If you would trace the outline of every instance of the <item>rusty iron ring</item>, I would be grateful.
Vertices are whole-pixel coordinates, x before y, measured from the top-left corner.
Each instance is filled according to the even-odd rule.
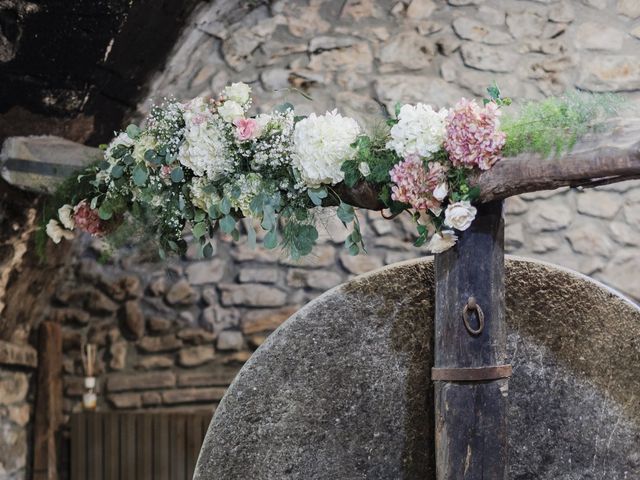
[[[476,336],[481,334],[484,328],[485,323],[484,314],[479,304],[477,304],[475,297],[469,297],[468,301],[463,310],[463,319],[465,327],[470,334]],[[477,315],[478,319],[479,325],[477,329],[473,329],[470,324],[469,319],[469,311],[475,311]]]

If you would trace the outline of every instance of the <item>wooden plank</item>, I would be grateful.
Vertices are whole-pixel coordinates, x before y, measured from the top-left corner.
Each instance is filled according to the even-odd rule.
[[[103,439],[102,416],[97,412],[87,413],[87,443],[85,448],[87,449],[87,470],[88,478],[95,480],[103,480]]]
[[[164,415],[156,415],[153,422],[154,434],[153,456],[154,474],[154,480],[171,480],[169,468],[170,464],[169,457],[170,448],[169,435],[169,416]]]
[[[138,446],[138,456],[136,464],[137,468],[136,480],[153,480],[153,460],[152,451],[153,447],[152,414],[142,413],[136,415],[137,444]],[[170,455],[169,451],[164,454]]]
[[[38,362],[36,400],[34,425],[33,480],[58,480],[56,439],[58,430],[62,417],[62,338],[60,324],[44,320],[39,327],[38,342]]]
[[[119,415],[115,413],[107,413],[104,417],[104,460],[105,480],[119,480],[120,454],[119,440],[120,434]]]
[[[132,414],[120,414],[120,479],[132,479],[136,478],[136,452],[137,446],[135,418]]]
[[[193,476],[199,453],[203,439],[202,424],[203,424],[201,415],[195,415],[187,418],[186,433],[187,442],[186,463],[187,470],[186,477],[190,480]]]
[[[87,443],[86,434],[86,415],[82,413],[73,414],[71,418],[71,480],[82,480],[87,478],[86,463],[86,447]]]
[[[465,368],[503,365],[506,361],[506,328],[504,318],[504,225],[501,202],[480,205],[476,219],[468,230],[459,233],[457,246],[435,257],[436,289],[435,342],[434,363],[436,368]],[[507,477],[507,407],[508,379],[475,382],[435,381],[436,457],[437,480],[479,480],[483,479],[502,480]],[[470,297],[475,297],[484,314],[485,326],[479,335],[471,335],[463,323],[462,312]],[[478,327],[474,318],[472,328]]]
[[[186,480],[186,444],[185,433],[186,419],[184,415],[180,414],[175,414],[170,416],[171,430],[171,480]]]

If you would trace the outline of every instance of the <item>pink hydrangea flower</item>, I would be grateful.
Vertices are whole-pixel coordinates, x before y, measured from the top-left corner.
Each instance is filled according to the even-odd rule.
[[[233,121],[233,123],[236,128],[236,136],[240,141],[244,141],[249,140],[256,137],[259,129],[258,124],[255,119],[249,118],[239,118]]]
[[[463,98],[456,105],[447,118],[444,146],[454,166],[478,167],[482,170],[488,170],[501,158],[500,153],[505,143],[506,135],[499,130],[499,117],[501,112],[496,104],[491,102],[481,108],[474,100],[469,101]]]
[[[414,209],[423,211],[430,210],[437,214],[441,209],[441,202],[433,196],[433,191],[446,180],[446,167],[439,163],[435,162],[429,162],[428,171],[423,162],[418,156],[410,155],[402,162],[394,166],[390,173],[391,180],[396,184],[392,187],[392,192],[391,196],[393,200],[411,205]]]
[[[106,234],[106,224],[99,216],[97,210],[91,209],[87,200],[83,200],[74,207],[74,219],[76,227],[95,236],[100,236]]]

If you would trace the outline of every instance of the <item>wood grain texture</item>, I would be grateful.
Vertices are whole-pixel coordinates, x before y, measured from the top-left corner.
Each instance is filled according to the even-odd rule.
[[[434,367],[439,368],[465,368],[502,365],[506,360],[506,329],[504,309],[504,223],[501,201],[480,205],[476,219],[468,230],[460,233],[456,247],[435,256],[435,271],[436,285],[435,304]],[[468,382],[435,381],[436,468],[438,480],[456,480],[507,479],[507,405],[508,379],[488,381]],[[471,335],[464,326],[462,312],[468,300],[472,295],[484,312],[485,322],[484,330],[478,335]]]
[[[38,365],[34,431],[33,476],[34,480],[58,480],[57,461],[57,450],[56,439],[58,430],[62,417],[62,337],[60,324],[54,322],[46,321],[40,324],[38,336]]]

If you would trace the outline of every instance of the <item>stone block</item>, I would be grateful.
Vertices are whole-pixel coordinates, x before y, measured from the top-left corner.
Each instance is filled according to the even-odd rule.
[[[141,390],[172,387],[176,385],[176,377],[174,373],[169,371],[163,371],[161,372],[135,373],[129,374],[120,373],[107,375],[106,388],[108,392],[116,392],[134,390]]]
[[[111,394],[107,396],[108,401],[117,409],[139,409],[142,405],[142,398],[140,394],[136,393],[125,393],[121,394]]]
[[[216,346],[218,350],[225,351],[231,351],[235,350],[238,351],[244,349],[244,339],[242,333],[238,331],[225,330],[219,333],[218,336]]]
[[[180,280],[169,289],[165,297],[167,302],[171,305],[189,305],[193,304],[197,301],[198,297],[197,293],[186,280]]]
[[[246,335],[274,330],[299,309],[299,306],[289,306],[274,310],[256,310],[247,312],[241,319],[241,326],[242,332]]]
[[[178,358],[178,362],[181,366],[188,367],[194,367],[209,362],[214,359],[215,355],[213,346],[197,346],[193,347],[183,348],[179,351]]]
[[[223,278],[225,270],[225,262],[220,259],[215,259],[208,261],[201,261],[189,264],[186,269],[187,278],[190,284],[195,285],[199,285],[215,283],[219,282]]]
[[[279,270],[274,268],[241,268],[238,278],[238,281],[242,283],[262,283],[271,284],[275,283],[279,280],[280,274]]]
[[[38,360],[37,352],[34,348],[27,344],[18,344],[10,343],[6,341],[0,340],[0,365],[13,365],[34,368],[37,366]]]
[[[215,367],[208,367],[207,370],[197,371],[182,372],[178,374],[178,387],[184,387],[220,386],[225,386],[230,385],[240,368],[221,365],[215,365]]]
[[[245,306],[268,307],[280,306],[286,303],[287,293],[277,288],[259,284],[221,284],[219,287],[221,291],[221,303],[225,306]]]
[[[469,67],[481,70],[496,72],[511,72],[519,62],[519,58],[517,55],[499,47],[492,47],[474,43],[464,43],[461,48],[462,57],[465,64]]]
[[[137,362],[136,368],[146,370],[163,369],[170,368],[174,366],[174,361],[172,357],[159,355],[151,355],[149,356],[140,356]]]
[[[25,399],[29,388],[29,378],[27,374],[22,372],[15,372],[7,370],[0,370],[0,405],[9,405],[26,400]]]
[[[212,388],[194,388],[165,391],[161,393],[163,403],[169,405],[202,402],[218,402],[224,395],[226,389],[224,388],[210,387]]]
[[[139,339],[144,335],[145,329],[145,318],[139,302],[134,300],[126,301],[123,307],[123,318],[126,329],[133,339]]]
[[[137,343],[138,348],[144,352],[153,353],[174,351],[182,347],[183,344],[182,340],[178,339],[174,334],[165,335],[156,337],[146,336],[139,341]]]
[[[381,267],[382,265],[382,261],[378,256],[363,254],[353,256],[344,250],[340,255],[340,261],[342,265],[349,273],[356,274],[362,274]]]

